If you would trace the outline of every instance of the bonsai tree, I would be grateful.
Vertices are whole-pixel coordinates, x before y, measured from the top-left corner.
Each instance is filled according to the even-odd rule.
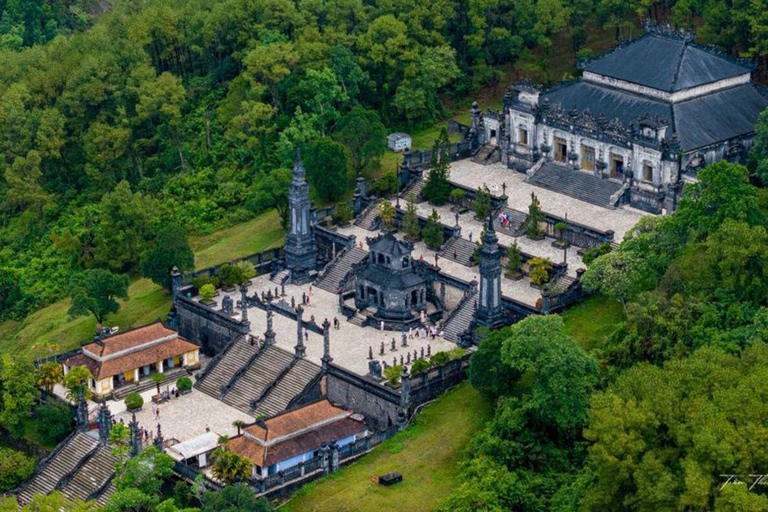
[[[430,362],[423,358],[418,358],[413,364],[411,368],[411,374],[416,375],[423,373],[427,371],[431,368]]]
[[[439,216],[436,210],[433,209],[432,213],[427,220],[427,224],[422,231],[422,236],[424,241],[428,248],[435,250],[437,250],[442,246],[444,238],[443,228],[439,221]]]
[[[558,238],[562,243],[563,239],[564,233],[567,227],[567,226],[564,222],[560,221],[555,224],[554,227],[558,234]]]
[[[409,195],[407,200],[406,209],[403,219],[403,229],[407,237],[412,240],[418,240],[420,236],[421,232],[414,199],[413,195]]]
[[[438,206],[446,203],[450,196],[451,190],[451,186],[448,180],[451,159],[450,156],[450,142],[448,136],[447,131],[444,127],[439,137],[434,143],[432,151],[431,164],[431,168],[427,180],[422,191],[422,196],[431,203]]]
[[[393,226],[394,220],[396,216],[396,211],[394,207],[389,200],[383,200],[379,202],[378,207],[379,215],[384,223],[386,229],[391,230]]]
[[[546,219],[540,205],[540,202],[533,191],[531,194],[531,203],[529,207],[528,215],[525,222],[525,229],[528,236],[533,239],[540,239],[543,235],[541,224]]]
[[[511,276],[518,276],[520,273],[520,267],[522,263],[522,255],[520,250],[516,242],[508,248],[507,253],[506,269],[506,273]]]
[[[157,372],[159,373],[152,374],[150,378],[156,384],[157,392],[158,396],[160,393],[160,386],[163,382],[165,378],[165,374],[161,372]]]
[[[351,221],[354,216],[354,211],[350,204],[346,202],[342,202],[336,206],[335,216],[336,222],[341,225],[346,225]]]
[[[450,194],[450,201],[456,205],[457,207],[461,206],[466,195],[464,190],[459,188],[454,188]]]
[[[210,302],[215,295],[216,294],[216,290],[212,284],[206,284],[200,288],[199,293],[204,302]]]
[[[391,386],[397,386],[400,382],[402,371],[402,365],[394,365],[384,369],[383,374],[387,381]]]
[[[486,220],[491,211],[491,195],[487,185],[483,185],[483,187],[477,190],[476,197],[472,207],[478,220]]]
[[[177,389],[181,392],[186,392],[192,390],[192,380],[186,376],[182,376],[177,379],[176,384]]]
[[[549,278],[548,270],[552,267],[552,262],[547,258],[536,257],[531,259],[528,263],[530,267],[530,273],[529,273],[531,280],[535,285],[540,286],[548,282]]]
[[[126,407],[128,411],[134,411],[140,409],[143,405],[144,401],[142,397],[138,392],[132,392],[125,396],[124,402]]]

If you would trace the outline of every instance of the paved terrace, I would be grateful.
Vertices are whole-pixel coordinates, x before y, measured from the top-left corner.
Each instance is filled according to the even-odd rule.
[[[647,213],[628,206],[624,206],[614,209],[603,208],[556,192],[535,186],[525,182],[526,175],[509,169],[500,163],[485,166],[473,162],[469,159],[452,162],[449,179],[458,184],[476,189],[486,184],[494,195],[501,195],[503,182],[507,184],[508,205],[512,208],[527,213],[532,191],[540,199],[542,208],[545,212],[563,217],[567,213],[569,220],[604,231],[611,229],[615,232],[615,242],[620,242],[627,231],[635,225]]]
[[[438,337],[434,340],[430,338],[408,340],[408,348],[401,348],[401,332],[383,331],[370,327],[360,327],[346,321],[345,317],[339,312],[337,295],[313,286],[309,305],[304,307],[303,319],[308,322],[313,314],[317,324],[321,325],[326,317],[332,322],[334,316],[340,320],[340,329],[336,330],[331,327],[330,335],[331,353],[334,363],[348,370],[363,376],[368,373],[368,362],[369,346],[373,348],[374,358],[391,366],[395,357],[406,356],[407,352],[420,351],[430,345],[432,353],[450,350],[457,346],[453,343]],[[273,328],[276,334],[276,345],[292,353],[297,342],[297,327],[296,322],[276,312],[273,317]],[[323,352],[323,336],[309,330],[309,339],[306,343],[306,358],[320,366]],[[249,308],[249,318],[252,334],[261,338],[266,330],[266,312],[256,308]],[[270,281],[268,274],[253,279],[248,292],[249,296],[259,294],[270,289],[274,292],[276,285]],[[297,305],[301,303],[302,293],[309,293],[310,284],[300,285],[286,285],[284,299],[289,306],[292,295]],[[379,356],[381,342],[385,342],[385,356]],[[392,337],[396,340],[396,351],[390,351]],[[239,293],[231,293],[233,300],[239,300]],[[222,292],[215,300],[220,301],[223,296]],[[240,314],[236,313],[233,317],[240,319]]]

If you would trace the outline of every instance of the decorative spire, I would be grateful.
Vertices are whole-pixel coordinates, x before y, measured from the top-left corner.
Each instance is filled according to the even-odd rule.
[[[483,245],[487,247],[488,246],[496,245],[498,243],[498,239],[496,235],[493,221],[494,217],[493,213],[491,213],[488,218],[487,227],[483,240]]]
[[[241,297],[241,308],[242,314],[241,323],[248,323],[248,315],[247,292],[248,288],[246,284],[242,284],[240,287]]]
[[[303,309],[300,305],[297,309],[297,343],[295,347],[295,358],[301,358],[305,357],[306,353],[306,348],[304,344],[303,336],[304,332],[302,316],[303,314]]]
[[[81,431],[86,431],[88,427],[88,410],[87,403],[84,397],[84,391],[83,386],[85,385],[84,383],[78,386],[77,398],[76,421],[77,425],[77,429]]]
[[[133,413],[132,418],[128,425],[129,429],[130,439],[130,452],[131,456],[135,456],[139,454],[141,450],[141,438],[138,421],[137,421],[135,413]]]
[[[296,183],[301,183],[305,182],[306,173],[301,157],[299,148],[297,146],[296,151],[295,161],[293,171],[293,181]]]
[[[107,443],[111,432],[111,413],[105,401],[102,402],[100,407],[98,416],[99,420],[99,441],[102,443]]]
[[[154,439],[154,445],[158,450],[162,452],[164,449],[164,440],[162,435],[161,426],[159,422],[157,425],[157,433]]]
[[[273,310],[272,303],[268,302],[266,304],[267,328],[264,334],[265,338],[265,347],[275,344],[275,333],[273,329]]]

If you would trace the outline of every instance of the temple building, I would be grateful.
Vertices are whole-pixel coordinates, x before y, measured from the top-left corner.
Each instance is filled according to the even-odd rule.
[[[406,322],[417,319],[420,311],[425,311],[427,307],[427,279],[416,272],[411,255],[413,247],[411,243],[397,240],[390,232],[377,237],[368,239],[369,253],[367,260],[360,264],[354,271],[356,279],[355,306],[360,310],[367,308],[375,309],[374,318],[383,321]]]
[[[172,370],[199,365],[199,346],[179,336],[177,332],[167,327],[162,322],[158,321],[154,323],[105,337],[97,336],[94,341],[83,346],[82,352],[68,358],[62,362],[65,375],[73,366],[84,366],[89,369],[92,375],[89,387],[95,396],[105,396],[126,385],[134,385],[147,380],[155,373],[166,373]]]
[[[287,470],[303,463],[308,463],[321,457],[324,450],[330,447],[336,450],[365,437],[369,432],[362,416],[334,406],[326,399],[319,401],[254,424],[245,427],[242,435],[230,439],[227,444],[228,449],[244,457],[253,463],[253,477],[259,479]]]
[[[529,84],[518,84],[505,94],[503,111],[480,114],[477,108],[473,109],[472,133],[485,148],[484,156],[496,153],[496,158],[512,168],[532,174],[539,171],[554,174],[549,183],[571,181],[566,172],[582,173],[616,184],[611,206],[624,203],[655,213],[674,210],[684,182],[695,181],[699,168],[721,160],[744,161],[753,142],[755,124],[759,115],[768,105],[765,91],[750,80],[753,66],[692,42],[692,35],[667,28],[649,27],[645,35],[620,45],[608,53],[580,64],[583,74],[580,79],[544,90]],[[594,180],[584,180],[580,188],[599,187]]]
[[[308,281],[313,277],[309,274],[316,270],[318,251],[312,225],[311,206],[309,195],[309,185],[306,179],[306,173],[300,155],[297,150],[291,185],[289,192],[290,224],[290,230],[286,237],[285,252],[286,266],[290,273],[290,281],[295,284],[300,284]]]

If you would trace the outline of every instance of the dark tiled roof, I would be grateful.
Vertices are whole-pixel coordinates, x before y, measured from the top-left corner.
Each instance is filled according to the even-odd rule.
[[[389,232],[373,240],[369,239],[369,250],[391,255],[396,257],[408,255],[411,253],[412,247],[409,243],[398,240]]]
[[[608,120],[618,118],[625,126],[645,114],[661,117],[671,123],[672,113],[670,105],[660,100],[656,100],[604,86],[593,84],[586,81],[579,81],[572,84],[552,90],[541,95],[539,103],[541,105],[544,99],[548,99],[551,106],[561,103],[566,110],[574,106],[580,111],[588,108],[596,118],[600,113],[604,113]]]
[[[678,91],[740,75],[751,71],[749,67],[677,38],[649,33],[585,65],[584,70],[668,92]]]
[[[768,99],[760,93],[754,84],[746,84],[710,94],[674,105],[675,122],[678,135],[684,149],[691,150],[726,140],[753,132],[759,115],[768,105]]]
[[[360,275],[364,279],[383,286],[403,289],[419,285],[425,282],[425,278],[418,275],[413,269],[409,269],[402,271],[396,271],[371,265],[364,269]]]

